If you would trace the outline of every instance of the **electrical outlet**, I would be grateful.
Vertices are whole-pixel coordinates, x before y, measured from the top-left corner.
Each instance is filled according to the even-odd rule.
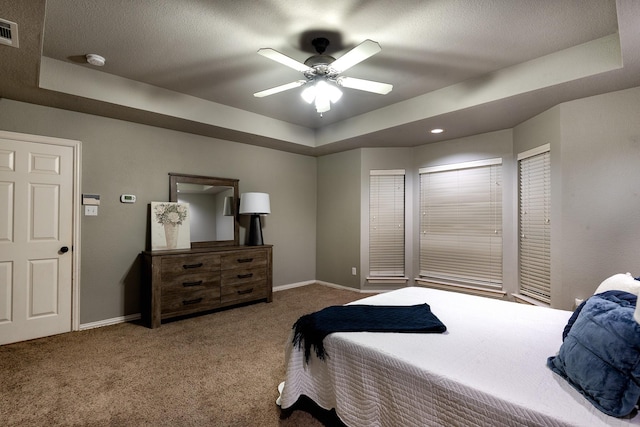
[[[357,271],[356,267],[352,267],[351,273],[354,277],[355,276],[357,275]]]
[[[85,216],[97,216],[98,214],[98,206],[96,205],[85,205],[84,207],[85,213],[84,211]]]

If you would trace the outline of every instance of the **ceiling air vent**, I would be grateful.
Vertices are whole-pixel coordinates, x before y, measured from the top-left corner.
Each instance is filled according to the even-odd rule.
[[[18,26],[16,23],[12,22],[2,19],[0,19],[0,44],[3,44],[14,47],[18,48]]]

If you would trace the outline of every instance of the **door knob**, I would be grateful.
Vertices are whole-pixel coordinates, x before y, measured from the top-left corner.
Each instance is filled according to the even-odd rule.
[[[66,246],[64,246],[60,248],[60,253],[65,253],[69,251],[69,248]]]

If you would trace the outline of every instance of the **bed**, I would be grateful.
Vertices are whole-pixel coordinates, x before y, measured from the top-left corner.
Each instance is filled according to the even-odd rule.
[[[280,399],[282,409],[291,408],[301,396],[306,396],[325,409],[334,409],[339,418],[349,427],[392,426],[623,426],[640,425],[640,416],[617,418],[605,414],[597,409],[566,381],[546,366],[547,358],[556,354],[561,346],[563,331],[573,312],[533,306],[439,290],[416,287],[410,287],[361,299],[351,304],[384,305],[408,305],[428,303],[433,313],[447,326],[447,332],[440,334],[373,333],[369,332],[332,333],[323,340],[327,356],[323,361],[312,354],[307,364],[303,352],[289,343],[285,352],[286,376]]]

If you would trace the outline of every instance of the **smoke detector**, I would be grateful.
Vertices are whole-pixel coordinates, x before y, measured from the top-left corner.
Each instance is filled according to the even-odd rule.
[[[95,54],[87,54],[86,57],[87,62],[92,65],[102,67],[100,66],[104,66],[106,61],[105,58],[99,55]]]

